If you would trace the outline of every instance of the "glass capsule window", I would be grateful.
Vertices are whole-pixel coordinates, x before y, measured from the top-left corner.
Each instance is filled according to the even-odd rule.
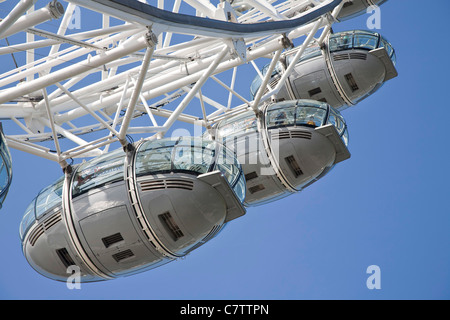
[[[251,84],[250,89],[251,94],[253,98],[256,96],[257,92],[261,86],[263,79],[263,78],[267,73],[268,70],[271,64],[267,64],[261,69],[261,73],[262,77],[258,74],[254,79]],[[271,79],[272,78],[279,74],[283,73],[284,68],[281,62],[278,62],[275,67],[271,75]]]
[[[12,167],[11,156],[8,148],[5,141],[5,138],[0,131],[0,209],[4,201],[10,187],[12,179]]]
[[[239,136],[243,134],[247,134],[251,132],[257,132],[257,122],[255,114],[252,110],[241,115],[233,117],[223,120],[220,124],[218,130],[218,135],[222,137],[232,137]]]
[[[22,219],[20,226],[20,236],[23,241],[23,239],[28,229],[33,225],[36,220],[35,215],[35,198],[29,205],[26,210],[23,218]]]
[[[62,204],[62,192],[64,181],[64,175],[52,184],[46,188],[42,189],[36,198],[34,198],[27,208],[21,222],[20,227],[20,235],[22,239],[26,233],[29,228],[33,225],[36,220],[38,220],[46,214],[51,209],[59,205],[60,207]]]
[[[324,125],[326,121],[328,106],[327,104],[313,101],[312,100],[308,102],[305,100],[299,104],[297,101],[289,101],[275,104],[268,107],[266,118],[267,129],[270,129],[285,126],[297,126],[295,125],[317,127]]]
[[[222,173],[242,203],[245,197],[245,181],[241,166],[233,153],[219,144],[213,141],[200,138],[182,137],[175,139],[170,139],[152,140],[144,142],[139,148],[137,152],[135,166],[135,172],[137,176],[175,172],[182,172],[197,175],[218,170]]]
[[[46,213],[50,209],[58,205],[61,205],[62,199],[62,192],[64,181],[64,175],[56,181],[56,182],[49,186],[43,189],[36,198],[35,207],[35,211],[36,219],[38,219]]]
[[[287,101],[271,105],[267,108],[266,117],[266,125],[267,129],[272,129],[287,126],[295,126],[318,127],[328,124],[334,125],[345,144],[348,145],[348,132],[346,123],[339,111],[333,108],[326,103],[310,100],[299,100],[297,101]]]
[[[75,197],[90,190],[90,189],[97,188],[112,182],[123,180],[124,174],[124,163],[125,155],[122,149],[117,149],[103,156],[98,157],[84,163],[79,166],[76,171],[72,183],[72,197]]]
[[[299,61],[299,62],[310,59],[314,57],[320,56],[322,54],[320,46],[316,43],[313,43],[313,44],[307,47],[301,57]],[[292,56],[289,56],[288,60],[289,64],[291,62],[289,58],[293,58],[294,55],[290,55]]]
[[[375,49],[384,47],[393,63],[396,64],[396,56],[395,51],[392,45],[383,37],[380,34],[367,31],[359,30],[350,31],[337,33],[330,35],[328,46],[330,52],[335,52],[344,50],[355,49],[373,50]]]

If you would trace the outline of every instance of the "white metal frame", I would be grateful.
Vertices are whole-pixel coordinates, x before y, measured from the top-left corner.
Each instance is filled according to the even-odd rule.
[[[13,130],[5,132],[9,146],[57,162],[64,168],[70,158],[95,156],[108,152],[110,144],[118,141],[125,146],[129,134],[144,134],[162,137],[179,121],[200,125],[208,128],[224,117],[251,109],[257,111],[259,106],[277,93],[308,45],[313,41],[323,42],[346,0],[303,0],[239,0],[239,4],[248,8],[243,12],[235,11],[227,0],[216,6],[207,0],[170,0],[147,1],[160,9],[167,9],[171,15],[189,7],[196,11],[195,26],[160,20],[153,21],[148,17],[111,8],[102,1],[69,0],[64,14],[59,20],[51,20],[53,29],[56,22],[60,25],[55,31],[44,30],[49,16],[43,9],[34,10],[34,3],[46,6],[46,2],[21,0],[10,14],[0,22],[0,38],[5,34],[14,38],[14,33],[21,32],[34,35],[23,42],[13,43],[6,47],[0,47],[0,55],[15,54],[26,50],[28,59],[22,65],[14,66],[0,76],[0,119],[6,119]],[[240,68],[259,59],[270,57],[270,71],[274,68],[283,51],[291,49],[290,43],[304,39],[297,49],[294,60],[288,67],[277,87],[265,94],[260,90],[253,101],[248,101],[236,86]],[[76,4],[85,6],[97,13],[103,28],[66,34]],[[333,10],[301,25],[292,26],[292,21],[302,21],[316,10],[331,5]],[[216,98],[218,93],[209,94],[204,86],[208,80],[224,90],[219,94],[226,98],[224,103]],[[25,10],[34,15],[37,26],[22,22]],[[143,115],[149,115],[145,125],[133,124]],[[38,59],[35,53],[46,48],[49,54]],[[260,88],[265,88],[272,72],[267,72]],[[45,140],[54,140],[55,151],[45,145]],[[111,14],[123,21],[111,26]],[[200,101],[200,108],[192,106],[194,97]],[[226,72],[232,77],[229,82],[220,76]],[[234,97],[242,103],[236,106],[231,102]],[[62,143],[62,137],[74,144]],[[45,39],[34,39],[35,34]],[[315,39],[321,28],[323,32]],[[202,28],[205,23],[209,28]]]

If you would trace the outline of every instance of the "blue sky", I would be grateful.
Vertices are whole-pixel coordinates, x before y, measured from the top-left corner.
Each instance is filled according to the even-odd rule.
[[[58,166],[40,158],[12,150],[14,178],[10,192],[0,213],[0,242],[2,253],[0,268],[0,299],[450,299],[450,212],[447,162],[450,154],[446,128],[450,113],[447,100],[450,44],[444,39],[449,1],[436,1],[436,10],[430,10],[419,0],[404,1],[392,0],[382,6],[381,33],[392,42],[397,52],[399,77],[387,83],[378,93],[343,113],[349,127],[351,159],[339,164],[329,175],[300,193],[261,207],[249,208],[246,215],[230,223],[220,235],[184,259],[145,273],[101,283],[83,284],[80,290],[68,290],[65,284],[49,280],[36,273],[24,259],[18,234],[19,225],[26,206],[41,189],[54,181],[61,173]],[[375,264],[381,269],[381,290],[368,290],[366,268]],[[334,31],[366,28],[367,15],[334,25]],[[247,81],[250,87],[252,74]]]

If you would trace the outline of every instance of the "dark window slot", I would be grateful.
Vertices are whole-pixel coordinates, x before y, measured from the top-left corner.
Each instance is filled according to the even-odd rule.
[[[252,172],[245,175],[246,182],[247,181],[249,181],[258,177],[258,176],[256,172]]]
[[[354,92],[358,90],[359,88],[352,74],[350,73],[344,76],[352,91]]]
[[[123,260],[134,256],[134,254],[131,250],[127,249],[128,250],[122,251],[111,256],[117,261],[115,262],[119,262]]]
[[[308,91],[310,97],[311,97],[322,92],[320,87],[313,89]]]
[[[71,267],[69,266],[75,265],[75,263],[69,254],[66,248],[63,248],[56,250],[58,256],[66,268]]]
[[[264,185],[260,184],[252,187],[249,187],[248,189],[251,194],[253,194],[257,192],[265,189]]]
[[[124,240],[120,233],[116,233],[116,234],[111,235],[104,238],[102,238],[102,242],[103,242],[106,248],[107,248],[114,244]]]
[[[184,236],[183,232],[181,230],[169,212],[167,212],[160,215],[159,214],[159,218],[167,231],[174,241],[176,241],[180,238]]]
[[[285,160],[288,165],[296,178],[303,174],[303,173],[293,155],[286,157]]]

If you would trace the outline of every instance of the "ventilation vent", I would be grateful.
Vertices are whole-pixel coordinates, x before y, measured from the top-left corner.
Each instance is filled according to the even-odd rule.
[[[122,251],[111,256],[117,261],[115,262],[119,262],[128,258],[134,257],[134,253],[129,249]]]
[[[107,248],[113,245],[114,244],[124,240],[120,233],[116,233],[116,234],[111,235],[104,238],[102,238],[102,242],[103,242],[106,248]]]
[[[38,225],[33,231],[30,236],[29,239],[29,243],[32,245],[30,246],[34,246],[39,237],[44,233],[44,228],[42,225]]]
[[[352,91],[353,92],[357,91],[359,88],[352,74],[353,73],[349,73],[344,76],[346,80]]]
[[[294,138],[299,138],[306,139],[310,140],[312,136],[312,133],[308,131],[298,130],[293,129],[295,130],[290,129],[292,130],[286,131],[273,132],[271,136],[272,140],[280,140]]]
[[[249,187],[248,189],[251,194],[253,194],[260,191],[265,189],[264,185],[262,184],[257,185],[252,187]]]
[[[45,231],[49,230],[51,227],[55,225],[62,220],[61,213],[62,212],[58,212],[46,221],[44,223],[44,227]]]
[[[162,223],[174,241],[176,241],[185,235],[183,233],[169,212],[167,212],[160,215],[159,216],[160,219]]]
[[[172,180],[166,180],[166,188],[176,188],[189,190],[193,190],[193,181],[188,180],[184,180],[174,179]]]
[[[312,136],[312,133],[308,131],[296,130],[290,130],[291,137],[294,138],[299,138],[306,139],[310,140]]]
[[[308,91],[310,97],[311,97],[322,92],[320,87],[313,89]]]
[[[367,59],[367,54],[363,53],[355,52],[354,53],[350,53],[350,59],[354,59],[365,60]]]
[[[66,248],[62,248],[57,250],[56,251],[56,252],[61,261],[64,265],[67,268],[73,265],[75,265],[75,263],[69,254]]]
[[[293,155],[286,157],[285,160],[288,165],[296,178],[303,174],[303,173]]]
[[[290,139],[291,137],[289,131],[281,131],[277,132],[274,132],[271,136],[272,140],[277,140]]]
[[[165,189],[165,185],[164,180],[153,180],[149,181],[146,181],[140,182],[140,184],[142,191],[149,191],[154,190]]]
[[[346,53],[344,54],[336,54],[333,56],[333,60],[336,61],[348,60],[349,59],[349,55]]]
[[[175,188],[189,190],[193,190],[193,188],[194,182],[190,180],[174,179],[167,179],[165,180],[154,180],[144,181],[140,182],[141,189],[142,191],[163,190],[161,189]]]
[[[252,172],[245,175],[246,182],[247,181],[249,181],[258,177],[258,176],[256,172]]]

